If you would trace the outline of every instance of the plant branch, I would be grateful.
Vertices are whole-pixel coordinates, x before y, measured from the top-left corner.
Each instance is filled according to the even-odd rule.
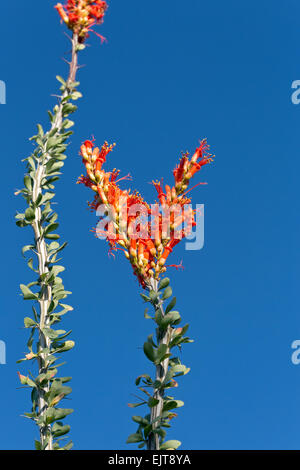
[[[160,388],[155,390],[153,398],[159,401],[155,406],[151,408],[150,421],[153,430],[159,425],[159,419],[162,415],[164,395],[164,388]],[[169,353],[169,344],[171,331],[169,325],[167,329],[163,330],[158,327],[156,330],[157,344],[158,347],[163,344],[168,345],[167,353]],[[156,369],[155,380],[157,381],[164,382],[168,371],[169,361],[169,356],[161,363],[156,365]],[[151,432],[149,435],[147,445],[148,450],[159,450],[160,446],[159,443],[159,434]],[[156,309],[160,311],[161,317],[165,316],[162,300],[158,297],[155,305]],[[151,283],[149,289],[158,294],[158,281],[154,279],[151,279]]]
[[[42,212],[40,206],[35,208],[35,217],[32,224],[38,258],[38,269],[40,278],[49,272],[48,266],[49,260],[49,255],[46,242],[43,236],[42,223]],[[52,124],[50,132],[57,128],[56,133],[60,133],[62,129],[63,115],[63,101],[72,91],[70,84],[74,83],[78,64],[78,36],[74,34],[72,40],[72,57],[70,65],[66,88],[61,97],[55,119]],[[39,337],[39,350],[50,349],[51,340],[43,332],[44,328],[48,328],[50,318],[48,314],[48,310],[52,299],[52,289],[50,285],[42,285],[40,300],[38,300],[40,308]],[[45,154],[38,166],[34,180],[32,199],[34,205],[42,191],[41,183],[46,173],[46,165],[50,157],[45,148]],[[43,395],[49,391],[50,385],[49,380],[45,386],[38,389],[38,407],[40,417],[47,410],[47,404]],[[42,447],[46,438],[49,437],[45,450],[52,450],[53,446],[51,432],[49,432],[49,426],[40,426],[40,439]],[[38,359],[39,367],[39,375],[46,372],[48,367],[47,355],[41,352]]]
[[[130,403],[129,406],[133,408],[143,405],[148,405],[150,412],[143,417],[135,415],[131,418],[139,425],[137,431],[128,437],[127,443],[139,443],[138,448],[145,447],[149,450],[177,449],[181,445],[180,441],[174,440],[165,441],[166,433],[165,428],[171,428],[170,421],[178,415],[173,410],[184,405],[182,401],[165,394],[166,390],[179,386],[175,378],[186,374],[190,371],[173,353],[173,348],[180,347],[182,343],[193,342],[184,335],[189,326],[177,327],[181,320],[179,312],[172,309],[177,304],[174,296],[164,309],[164,302],[172,296],[172,290],[169,285],[170,281],[167,277],[159,281],[153,278],[147,286],[148,296],[142,292],[141,296],[145,302],[151,303],[154,309],[154,317],[148,314],[148,307],[144,313],[145,318],[153,320],[156,326],[156,343],[153,339],[153,334],[149,335],[143,347],[145,355],[155,366],[155,375],[153,380],[148,374],[142,374],[138,376],[135,382],[140,391],[147,397],[139,403]],[[152,389],[152,394],[145,389]]]
[[[38,279],[27,286],[21,285],[24,300],[36,300],[39,306],[38,313],[33,307],[34,319],[26,317],[24,323],[26,328],[33,328],[28,344],[30,352],[23,360],[37,360],[38,366],[38,376],[33,380],[19,374],[21,383],[27,385],[32,388],[32,412],[25,415],[37,423],[40,434],[40,442],[36,441],[36,448],[42,450],[53,450],[59,448],[58,437],[68,433],[69,426],[63,426],[60,420],[73,411],[54,407],[72,390],[62,385],[71,378],[54,378],[58,370],[53,365],[57,360],[53,353],[59,353],[70,350],[74,345],[74,341],[62,341],[70,334],[62,330],[53,330],[52,325],[60,321],[63,314],[73,309],[69,306],[59,302],[70,293],[65,291],[59,273],[64,270],[64,266],[57,266],[57,253],[65,247],[66,243],[60,245],[55,241],[47,244],[47,239],[57,240],[60,236],[52,232],[58,227],[57,216],[51,209],[51,200],[55,196],[53,182],[59,179],[59,169],[64,165],[63,161],[66,157],[63,153],[66,149],[65,142],[72,131],[66,130],[74,124],[67,117],[78,108],[69,101],[79,99],[81,95],[76,89],[76,73],[78,69],[78,51],[86,46],[79,44],[77,34],[73,34],[71,41],[72,45],[71,61],[67,80],[57,77],[61,85],[61,93],[58,104],[54,106],[53,114],[49,112],[51,124],[49,131],[44,133],[42,126],[38,125],[38,134],[32,138],[37,144],[36,148],[32,155],[26,159],[28,172],[24,176],[25,188],[17,192],[22,194],[28,204],[25,214],[17,214],[17,225],[21,227],[32,226],[34,234],[34,243],[23,248],[23,254],[30,249],[37,256],[37,269],[33,269],[33,259],[28,260],[28,266],[38,274]],[[37,330],[38,338],[36,352],[32,351],[33,337]],[[29,288],[34,285],[38,286],[39,292],[34,292]],[[55,312],[58,306],[64,309],[60,312]],[[70,448],[71,443],[63,448]]]

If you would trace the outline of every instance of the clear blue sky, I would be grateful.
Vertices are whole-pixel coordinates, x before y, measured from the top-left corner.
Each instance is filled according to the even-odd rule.
[[[109,159],[111,166],[133,174],[135,187],[151,200],[155,191],[147,182],[162,176],[172,183],[172,171],[182,150],[194,150],[200,138],[207,137],[216,156],[215,162],[195,178],[209,183],[193,191],[193,201],[205,204],[205,246],[200,252],[186,251],[181,247],[174,252],[173,263],[184,260],[185,271],[169,273],[183,319],[191,325],[190,333],[196,342],[184,347],[182,361],[191,367],[191,373],[182,379],[175,395],[186,402],[168,435],[183,442],[182,449],[299,449],[300,389],[300,367],[291,363],[291,342],[300,338],[299,297],[299,208],[299,163],[300,106],[293,105],[290,98],[292,81],[300,78],[299,1],[258,0],[242,1],[166,0],[157,4],[136,0],[128,2],[114,0],[111,4],[101,31],[109,41],[101,47],[98,38],[91,36],[88,49],[81,54],[80,87],[84,97],[80,102],[63,177],[56,190],[62,239],[70,242],[64,254],[66,288],[73,292],[70,302],[75,308],[64,322],[65,329],[72,328],[77,347],[66,355],[67,363],[60,371],[73,376],[71,401],[65,403],[76,411],[68,420],[76,449],[131,449],[125,443],[127,436],[136,430],[127,404],[135,391],[134,378],[150,368],[140,348],[152,328],[152,323],[143,318],[144,309],[137,283],[126,260],[121,257],[108,258],[106,242],[97,240],[90,231],[97,218],[87,210],[88,189],[74,184],[83,167],[77,153],[81,142],[93,134],[100,145],[105,139],[118,143]],[[35,123],[47,123],[46,111],[56,102],[49,96],[57,90],[55,74],[66,75],[66,66],[62,60],[70,48],[51,0],[25,2],[3,2],[0,78],[7,84],[7,105],[0,105],[1,127],[2,183],[0,187],[2,204],[1,256],[0,337],[7,344],[7,365],[0,365],[0,432],[2,449],[32,448],[36,430],[33,424],[19,416],[31,406],[28,391],[18,390],[16,360],[24,354],[28,331],[22,330],[23,318],[30,313],[30,302],[24,302],[19,294],[19,284],[32,281],[31,273],[21,256],[21,247],[31,241],[31,231],[14,226],[14,212],[23,208],[23,201],[12,194],[21,186],[24,170],[21,159],[29,155],[32,147],[28,139],[35,131]]]

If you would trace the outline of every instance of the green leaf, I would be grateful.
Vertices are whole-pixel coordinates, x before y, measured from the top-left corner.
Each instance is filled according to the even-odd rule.
[[[72,93],[71,98],[72,100],[76,100],[82,97],[82,94],[80,92],[76,91]]]
[[[172,310],[172,309],[176,304],[176,297],[174,297],[166,308],[165,312],[166,314]]]
[[[58,330],[60,335],[61,336],[57,339],[59,340],[54,340],[54,342],[58,341],[62,341],[61,340],[66,338],[67,337],[71,334],[72,330],[68,330],[70,331],[64,333],[63,335],[62,331],[64,330]]]
[[[161,388],[162,384],[161,380],[158,380],[158,379],[153,382],[153,387],[154,389],[158,389]]]
[[[61,271],[62,273],[65,269],[65,267],[57,265],[55,266],[53,266],[51,270],[51,274],[54,274],[56,277]]]
[[[160,446],[160,450],[171,449],[177,449],[181,444],[181,442],[177,440],[170,440],[165,442]]]
[[[53,425],[52,430],[54,437],[58,437],[67,434],[70,430],[70,425],[64,425],[60,422],[57,422]]]
[[[155,351],[151,343],[147,341],[148,342],[145,342],[143,347],[144,351],[145,354],[148,359],[152,362],[154,362],[156,357]]]
[[[69,414],[73,412],[73,410],[64,409],[49,407],[41,417],[40,416],[40,421],[47,423],[45,424],[50,424],[55,421],[60,420],[67,416]]]
[[[35,165],[34,158],[31,156],[27,158],[28,165],[35,171]]]
[[[36,247],[33,246],[35,245],[27,245],[23,247],[22,250],[22,254],[24,257],[25,252],[26,252]]]
[[[186,324],[182,329],[181,335],[184,335],[188,329],[189,328],[189,324]]]
[[[33,265],[33,258],[30,258],[27,263],[28,267],[35,272],[37,272],[39,271],[35,269]],[[28,285],[29,287],[33,285],[37,285],[39,283],[37,282],[33,282],[35,283],[30,283],[30,285]]]
[[[27,378],[27,384],[31,387],[36,387],[36,386],[35,382],[28,377]]]
[[[165,290],[162,297],[162,300],[165,300],[172,296],[172,289],[169,285]]]
[[[131,434],[128,438],[126,442],[127,443],[137,443],[143,441],[144,441],[144,439],[142,435],[143,434],[137,433],[133,433],[135,434]]]
[[[65,314],[69,311],[73,311],[74,310],[73,307],[72,307],[68,305],[63,304],[59,304],[62,308],[63,306],[63,310],[59,312],[58,312],[54,314],[60,316]]]
[[[155,406],[159,403],[159,400],[152,397],[150,397],[148,401],[148,406],[151,408]]]
[[[43,137],[44,136],[44,132],[42,126],[39,124],[37,124],[38,132],[39,136]]]
[[[155,321],[160,327],[161,323],[163,316],[160,308],[158,308],[155,313]]]
[[[172,311],[168,313],[163,317],[161,318],[160,325],[162,328],[166,328],[169,326],[167,325],[175,324],[179,323],[181,319],[179,312],[175,311]]]
[[[140,294],[143,299],[145,302],[149,302],[150,301],[150,297],[146,296],[146,295],[142,293]]]
[[[40,441],[35,440],[35,449],[37,450],[41,450],[41,445]]]
[[[158,293],[153,290],[152,289],[149,293],[149,297],[150,297],[152,303],[153,303],[157,300],[158,296]]]
[[[55,230],[59,227],[59,224],[57,223],[52,223],[46,227],[44,234],[47,234],[54,231]]]
[[[149,309],[147,307],[144,312],[144,318],[148,319],[152,319],[152,317],[147,313]]]
[[[61,76],[57,75],[56,78],[63,86],[66,86],[66,82],[65,81]]]
[[[24,220],[17,220],[16,223],[17,226],[22,228],[28,225],[28,224],[29,223]]]
[[[168,346],[165,344],[160,344],[157,350],[156,355],[155,363],[158,364],[160,363],[166,354],[168,350]]]
[[[44,204],[45,204],[52,199],[55,195],[54,193],[46,192],[42,197],[41,203]]]
[[[137,408],[135,407],[141,406],[147,403],[144,401],[143,401],[139,403],[128,403],[128,406],[131,408]]]
[[[172,370],[173,374],[180,375],[186,375],[190,370],[190,368],[188,368],[184,365],[182,365],[178,364],[178,365],[173,366],[171,370]]]
[[[63,385],[64,381],[69,379],[70,378],[65,378],[64,380],[56,378],[53,381],[49,391],[46,394],[46,398],[49,402],[49,403],[53,401],[54,398],[58,396],[63,394],[64,396],[69,395],[72,391],[71,387],[65,386]]]
[[[63,106],[62,111],[63,115],[65,115],[65,116],[70,114],[76,111],[77,110],[77,106],[74,105],[70,103],[67,103]]]
[[[35,218],[35,211],[30,207],[28,207],[25,212],[25,218],[28,222],[32,222]]]
[[[80,82],[79,81],[75,81],[73,82],[69,82],[68,84],[70,89],[73,89],[79,86],[80,84]]]
[[[45,234],[44,236],[46,239],[55,240],[59,239],[61,237],[57,234],[49,233],[50,234]]]
[[[50,251],[52,251],[57,250],[59,247],[59,243],[57,242],[51,242],[48,247],[50,253]]]
[[[55,420],[59,420],[64,419],[64,418],[72,413],[73,413],[74,410],[72,409],[67,409],[58,408],[54,409],[56,410],[55,416]]]
[[[46,177],[42,180],[42,184],[43,186],[48,185],[59,180],[59,176],[54,176],[50,177]]]
[[[28,328],[36,326],[36,322],[32,319],[29,317],[25,317],[24,320],[24,324],[25,328]]]
[[[38,295],[33,293],[26,285],[21,284],[20,286],[21,292],[22,290],[24,300],[36,300],[38,297]]]
[[[147,438],[152,430],[152,424],[147,425],[149,426],[144,427],[143,432],[146,439],[147,439]]]
[[[54,330],[50,328],[43,328],[42,331],[46,337],[48,337],[50,339],[54,339],[58,337],[59,335],[58,331]]]
[[[55,351],[58,353],[65,352],[70,350],[75,346],[75,342],[70,340],[66,341],[60,345],[58,347],[59,350]]]
[[[54,163],[51,159],[50,162],[47,163],[46,168],[47,174],[51,174],[59,170],[65,164],[62,162],[54,161]]]
[[[46,146],[46,151],[48,151],[52,148],[56,146],[56,145],[60,143],[60,139],[59,139],[55,137],[52,137],[48,138]]]
[[[32,306],[32,308],[35,320],[36,320],[37,323],[38,321],[38,315],[34,306]]]
[[[149,421],[146,419],[140,416],[132,416],[132,420],[137,423],[143,426],[149,425]]]
[[[28,191],[32,191],[32,180],[31,178],[28,174],[24,176],[24,184]]]
[[[153,339],[153,334],[149,334],[151,335],[148,335],[147,340],[150,344],[152,344],[153,347],[156,348],[156,345]]]
[[[71,450],[73,446],[73,442],[71,441],[67,443],[62,449],[63,450]]]
[[[165,278],[161,280],[159,284],[159,288],[157,289],[161,290],[165,288],[169,285],[170,281],[169,278]]]
[[[62,127],[65,129],[68,129],[74,125],[74,122],[72,120],[66,119],[63,123]]]
[[[139,385],[142,378],[143,378],[148,382],[152,383],[151,377],[147,374],[143,374],[139,376],[138,376],[135,382],[135,384],[138,386]]]
[[[170,401],[166,401],[163,406],[163,411],[168,411],[172,409],[177,408],[184,406],[184,402],[180,400],[168,400]]]

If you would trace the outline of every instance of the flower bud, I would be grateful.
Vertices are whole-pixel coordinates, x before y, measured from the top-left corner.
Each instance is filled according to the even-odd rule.
[[[89,159],[88,155],[86,151],[86,147],[83,145],[80,147],[81,151],[81,156],[82,156],[84,160],[89,160]]]
[[[25,355],[25,356],[27,360],[31,360],[32,358],[37,357],[35,356],[37,355],[32,352],[29,353]]]
[[[89,177],[92,181],[96,182],[96,180],[95,176],[92,171],[87,171]]]

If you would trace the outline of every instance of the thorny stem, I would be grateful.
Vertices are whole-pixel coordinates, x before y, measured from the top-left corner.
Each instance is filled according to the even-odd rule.
[[[62,111],[63,105],[62,100],[71,93],[71,85],[75,80],[78,67],[78,37],[75,33],[71,39],[72,45],[72,55],[66,87],[61,97],[55,119],[50,130],[57,129],[58,134],[62,130],[63,115]],[[35,208],[35,218],[32,224],[36,245],[38,260],[38,269],[40,278],[44,274],[49,272],[48,265],[49,259],[49,255],[47,251],[47,245],[43,236],[42,225],[42,213],[39,206]],[[49,306],[52,299],[52,290],[50,285],[43,285],[39,301],[40,311],[39,334],[38,350],[49,349],[52,341],[43,333],[43,329],[48,327],[50,318],[48,312]],[[42,190],[41,183],[45,175],[45,168],[49,158],[45,148],[44,155],[37,167],[33,187],[33,202],[34,204]],[[42,416],[46,411],[48,406],[44,397],[49,390],[50,386],[49,380],[45,386],[37,388],[39,416]],[[40,441],[42,446],[47,442],[44,450],[53,450],[53,445],[50,425],[44,425],[40,427]],[[40,374],[47,371],[48,363],[46,354],[40,353],[38,364]]]
[[[150,423],[153,423],[152,428],[154,429],[159,425],[159,421],[157,418],[161,417],[163,409],[164,392],[163,389],[157,389],[152,397],[159,401],[158,404],[151,408]],[[169,358],[166,358],[164,361],[156,366],[156,373],[155,380],[164,381],[168,371],[169,363]],[[168,328],[164,330],[157,328],[156,332],[157,338],[157,346],[164,344],[168,345],[170,341],[170,336],[171,330],[169,326]],[[148,437],[147,448],[149,450],[159,450],[159,434],[151,432]],[[158,293],[158,281],[153,279],[152,280],[149,289],[155,291],[153,292]],[[158,298],[157,302],[156,309],[160,309],[161,315],[164,316],[165,315],[161,299]]]

